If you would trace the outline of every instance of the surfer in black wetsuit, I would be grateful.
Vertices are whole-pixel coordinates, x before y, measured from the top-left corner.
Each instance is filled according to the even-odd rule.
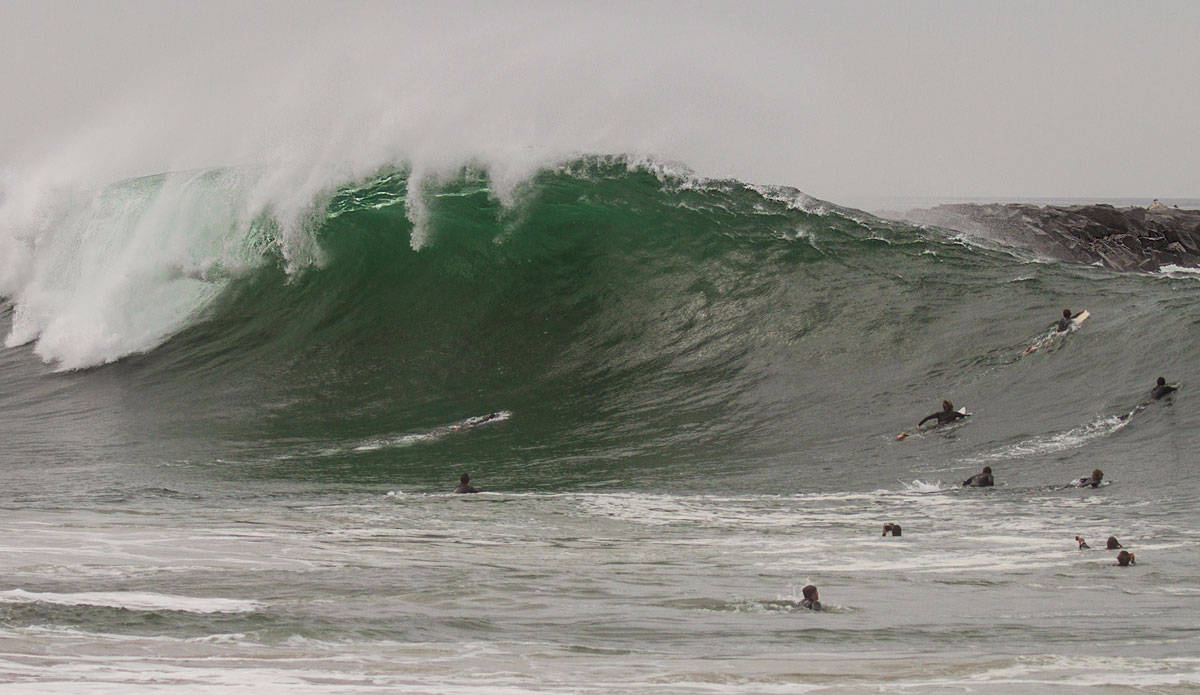
[[[932,419],[937,419],[937,425],[943,425],[958,419],[967,417],[968,414],[955,411],[951,402],[944,399],[942,411],[936,412],[924,418],[917,424],[916,429],[919,431],[924,423]]]
[[[800,605],[804,608],[816,611],[821,611],[821,605],[818,599],[818,591],[816,585],[807,585],[801,590],[804,597]]]
[[[1119,549],[1123,547],[1115,536],[1110,536],[1107,540],[1107,549],[1111,550],[1114,549]]]
[[[457,431],[488,423],[494,420],[501,418],[501,412],[494,412],[484,416],[470,418],[448,428],[452,431]]]
[[[1079,488],[1086,488],[1084,487],[1096,488],[1100,485],[1103,477],[1103,471],[1095,468],[1090,477],[1083,477],[1071,483],[1068,487]]]
[[[460,484],[456,486],[453,492],[457,494],[472,493],[478,493],[481,491],[469,484],[469,475],[465,473],[460,476]]]
[[[1083,311],[1077,312],[1073,316],[1069,309],[1064,309],[1062,317],[1058,322],[1057,327],[1057,332],[1067,332],[1070,328],[1072,319],[1077,318]]]
[[[1171,386],[1166,384],[1165,378],[1160,376],[1156,381],[1156,385],[1151,392],[1151,400],[1158,400],[1167,395],[1177,390],[1178,386]]]
[[[1090,549],[1090,547],[1082,536],[1075,536],[1075,540],[1076,540],[1078,544],[1078,548],[1081,550],[1086,549]]]
[[[994,481],[991,468],[986,465],[981,472],[969,478],[961,484],[962,486],[981,487],[994,486]]]
[[[883,531],[882,536],[887,536],[890,532],[893,537],[902,536],[902,530],[900,524],[890,523],[886,523],[883,527]]]

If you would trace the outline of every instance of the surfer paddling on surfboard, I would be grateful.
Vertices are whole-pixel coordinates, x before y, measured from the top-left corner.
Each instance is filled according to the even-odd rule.
[[[1151,400],[1158,400],[1171,393],[1177,390],[1178,386],[1167,384],[1165,378],[1160,376],[1157,380],[1155,386],[1151,392]]]
[[[936,419],[937,421],[932,427],[947,424],[961,418],[969,417],[971,413],[967,413],[965,408],[955,410],[951,402],[944,399],[942,410],[929,415],[922,419],[916,426],[915,431],[920,433],[922,424],[930,420]],[[907,432],[902,432],[895,439],[900,440],[906,438],[910,434]]]
[[[1072,326],[1072,321],[1078,318],[1084,314],[1086,310],[1078,312],[1072,315],[1069,309],[1064,309],[1062,317],[1058,322],[1057,327],[1057,332],[1067,332]]]
[[[1070,332],[1078,328],[1091,314],[1085,309],[1073,314],[1069,309],[1064,309],[1062,316],[1054,326],[1050,333],[1040,338],[1032,345],[1022,352],[1022,357],[1049,345],[1059,334]]]

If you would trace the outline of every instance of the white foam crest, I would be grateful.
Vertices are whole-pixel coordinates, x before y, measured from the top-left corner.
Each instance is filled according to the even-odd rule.
[[[700,175],[685,163],[660,159],[648,154],[624,155],[618,158],[629,168],[650,172],[663,184],[672,184],[683,190],[702,189],[714,184],[709,178]]]
[[[15,303],[12,326],[4,345],[11,347],[36,340],[35,353],[64,370],[96,365],[153,348],[182,327],[235,276],[262,262],[262,238],[256,241],[252,232],[256,211],[248,207],[244,195],[251,175],[244,171],[226,170],[219,172],[194,172],[129,180],[86,196],[72,194],[50,199],[20,194],[11,215],[0,218],[0,246],[13,254],[0,269],[0,284]]]
[[[766,199],[782,203],[789,208],[823,216],[839,211],[837,207],[806,194],[794,188],[782,186],[766,185],[751,185],[750,188],[758,193]]]
[[[1148,658],[1071,654],[1067,655],[1030,655],[1015,657],[1009,664],[998,658],[994,664],[983,662],[981,670],[969,669],[963,676],[904,679],[893,682],[892,689],[908,692],[940,691],[944,689],[972,691],[982,687],[1003,685],[1008,691],[1016,692],[1024,690],[1042,691],[1038,686],[1059,690],[1114,687],[1135,690],[1173,688],[1188,689],[1200,682],[1200,674],[1193,658]]]
[[[250,600],[219,598],[207,598],[176,596],[145,592],[89,592],[67,593],[30,592],[20,589],[0,591],[0,602],[11,603],[47,603],[60,605],[108,607],[147,611],[163,610],[196,613],[229,613],[252,612],[263,607],[262,603]]]
[[[290,160],[261,166],[176,173],[128,180],[88,193],[35,177],[21,183],[0,202],[0,295],[13,298],[13,325],[4,343],[10,347],[36,341],[36,354],[64,370],[93,366],[152,349],[185,326],[217,296],[228,280],[265,261],[264,251],[275,250],[291,272],[325,261],[314,232],[336,187],[370,179],[390,164],[370,159],[370,166],[334,166],[317,161],[300,164]],[[487,192],[508,210],[518,206],[520,187],[537,171],[556,162],[547,152],[508,161],[483,157],[444,158],[422,163],[409,162],[405,213],[413,225],[410,243],[418,251],[431,242],[429,201],[442,184],[461,174],[464,166],[482,171],[488,180]],[[646,168],[664,179],[684,175],[680,170],[647,157],[625,161],[626,166]]]
[[[1188,267],[1184,267],[1172,264],[1165,264],[1159,268],[1158,274],[1170,277],[1185,277],[1195,279],[1200,279],[1200,268]]]

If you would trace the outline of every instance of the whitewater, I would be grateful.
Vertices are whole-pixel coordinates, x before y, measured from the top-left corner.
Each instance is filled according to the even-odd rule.
[[[16,692],[412,692],[416,693],[1189,692],[1200,686],[1194,603],[1200,592],[1194,395],[1200,279],[1175,267],[1150,275],[1058,262],[992,240],[893,222],[786,188],[696,175],[680,165],[633,155],[574,155],[515,174],[475,159],[436,173],[408,162],[321,176],[282,197],[271,166],[197,168],[66,190],[15,186],[4,199],[0,451],[0,681]],[[896,442],[945,398],[973,413],[965,423]],[[1025,356],[1065,307],[1092,312],[1087,323]],[[1182,386],[1174,396],[1143,406],[1158,375]],[[994,489],[959,486],[986,464],[996,473]],[[1063,487],[1099,467],[1107,484],[1093,490]],[[1135,567],[1116,567],[1110,534],[1136,555]],[[802,586],[819,586],[823,611],[801,609]],[[462,472],[484,492],[450,495]],[[902,524],[903,537],[880,536],[887,522]]]

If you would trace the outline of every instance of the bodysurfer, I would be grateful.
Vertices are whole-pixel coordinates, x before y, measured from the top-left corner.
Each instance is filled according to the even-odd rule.
[[[1126,550],[1121,550],[1117,557],[1117,562],[1118,566],[1125,566],[1136,565],[1135,557],[1133,553],[1131,553]]]
[[[463,473],[460,477],[460,482],[458,486],[456,486],[453,492],[456,494],[473,493],[478,493],[482,491],[474,487],[469,484],[469,474]]]

